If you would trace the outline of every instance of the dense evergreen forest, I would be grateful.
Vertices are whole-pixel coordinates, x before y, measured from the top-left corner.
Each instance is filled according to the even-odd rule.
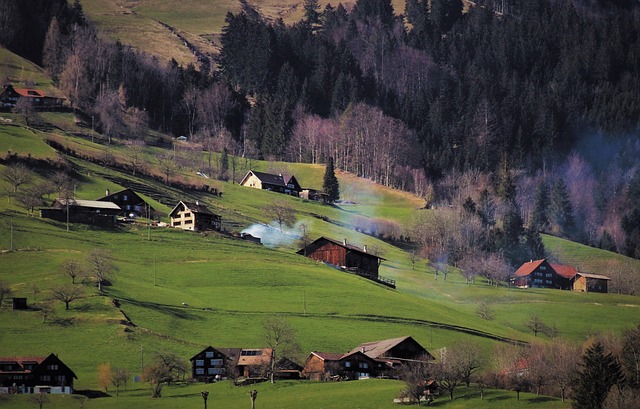
[[[267,19],[246,0],[241,0],[241,12],[228,14],[221,38],[222,49],[211,69],[161,63],[155,58],[99,36],[85,16],[78,0],[69,5],[66,0],[0,0],[0,44],[44,66],[78,112],[94,116],[99,131],[108,136],[138,140],[147,126],[174,135],[185,135],[204,149],[272,160],[325,163],[332,157],[336,167],[393,187],[413,191],[431,202],[451,204],[465,209],[492,231],[485,249],[500,248],[513,261],[541,254],[538,232],[548,232],[640,258],[640,84],[640,5],[634,1],[483,0],[465,5],[461,0],[407,0],[405,10],[394,10],[389,0],[358,0],[350,11],[340,4],[320,7],[317,0],[304,0],[305,18],[292,25]],[[527,249],[508,248],[513,240]]]

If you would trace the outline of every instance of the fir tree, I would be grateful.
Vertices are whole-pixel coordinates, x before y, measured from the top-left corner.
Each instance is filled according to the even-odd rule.
[[[538,232],[543,232],[548,226],[548,216],[549,190],[547,185],[543,180],[537,187],[534,199],[534,207],[531,215],[530,224],[530,228]]]
[[[551,189],[549,206],[548,211],[548,215],[551,226],[554,233],[565,236],[570,236],[573,231],[575,226],[575,222],[573,214],[573,208],[568,196],[567,190],[563,180],[560,177],[554,184]]]
[[[611,353],[605,354],[603,345],[598,342],[586,350],[581,364],[582,368],[578,373],[575,382],[576,386],[574,396],[573,409],[602,409],[605,400],[611,387],[622,382],[624,378],[621,366],[617,359]]]
[[[330,204],[336,202],[339,198],[339,183],[335,173],[333,158],[329,158],[328,164],[327,164],[324,177],[323,185],[323,189],[327,196],[327,200]]]
[[[220,160],[220,179],[223,180],[228,180],[229,161],[227,148],[223,148],[223,149]]]

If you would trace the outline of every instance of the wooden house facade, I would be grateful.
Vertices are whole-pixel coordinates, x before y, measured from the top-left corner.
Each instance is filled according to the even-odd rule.
[[[547,288],[568,290],[572,289],[573,280],[578,271],[573,267],[550,263],[545,259],[528,262],[519,267],[511,281],[514,286],[521,288]]]
[[[344,240],[342,242],[324,237],[320,237],[299,251],[297,253],[318,261],[321,261],[345,269],[354,269],[371,279],[377,280],[379,276],[379,266],[384,259],[368,252],[366,246],[361,249],[355,246],[350,245]]]
[[[104,226],[112,225],[116,223],[116,216],[120,214],[121,208],[114,203],[103,201],[72,199],[58,198],[53,202],[51,207],[40,209],[41,218],[47,218],[63,222],[91,224],[93,225]]]
[[[221,217],[211,212],[206,206],[202,205],[197,201],[195,203],[180,201],[169,214],[172,227],[193,231],[202,231],[210,229],[221,231]]]
[[[15,107],[17,103],[21,98],[25,98],[29,100],[34,108],[40,109],[45,108],[61,107],[64,103],[64,98],[60,98],[46,95],[43,91],[37,89],[15,88],[11,85],[7,85],[0,94],[0,106],[5,107]]]
[[[69,394],[73,393],[73,387],[74,379],[78,379],[73,371],[66,365],[53,353],[48,356],[24,357],[0,357],[0,393],[38,393]]]
[[[192,378],[200,382],[211,382],[216,379],[226,376],[228,366],[233,364],[234,360],[239,356],[239,348],[237,354],[230,354],[230,350],[225,351],[226,354],[210,346],[189,359],[192,365]]]
[[[610,279],[609,277],[602,275],[593,274],[578,272],[574,280],[573,285],[573,289],[576,291],[589,292],[608,293],[608,282]]]
[[[435,359],[423,346],[410,336],[402,337],[378,341],[369,342],[361,344],[349,352],[359,351],[372,358],[381,359],[388,359],[400,361],[429,360]]]
[[[109,190],[106,191],[106,195],[98,200],[99,201],[109,202],[117,204],[121,209],[121,216],[128,217],[150,217],[156,212],[144,199],[131,189],[125,189],[111,194]]]
[[[302,189],[294,175],[285,175],[281,174],[277,175],[254,171],[250,170],[245,176],[239,184],[242,186],[277,192],[295,196],[299,196]]]

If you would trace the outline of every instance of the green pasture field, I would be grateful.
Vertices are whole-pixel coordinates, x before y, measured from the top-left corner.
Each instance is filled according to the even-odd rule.
[[[17,88],[36,88],[44,91],[47,95],[62,96],[61,92],[53,87],[51,79],[46,74],[43,69],[31,62],[16,55],[3,47],[0,47],[0,78],[7,79]]]
[[[382,380],[372,379],[349,382],[330,383],[299,381],[281,381],[273,385],[266,383],[243,387],[234,387],[228,382],[207,384],[164,387],[162,398],[156,399],[149,398],[149,390],[140,384],[130,383],[127,391],[122,391],[117,398],[112,390],[110,397],[88,400],[81,396],[51,396],[51,401],[43,407],[55,409],[79,408],[96,409],[105,408],[113,409],[139,407],[155,409],[172,408],[201,408],[203,404],[201,392],[208,391],[208,407],[213,408],[238,409],[250,407],[249,391],[253,389],[258,391],[256,402],[256,408],[289,409],[391,409],[403,407],[393,403],[393,399],[403,388],[402,382],[391,380]],[[485,408],[505,409],[516,408],[534,408],[538,409],[559,408],[570,408],[570,402],[563,403],[558,399],[521,392],[520,401],[516,401],[514,392],[486,389],[482,401],[478,389],[472,386],[470,388],[462,387],[455,391],[455,400],[451,401],[446,397],[441,397],[428,406],[448,409]],[[25,394],[0,400],[3,408],[11,409],[35,406]]]

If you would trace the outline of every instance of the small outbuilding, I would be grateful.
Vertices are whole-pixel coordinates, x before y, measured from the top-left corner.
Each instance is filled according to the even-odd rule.
[[[573,289],[576,291],[589,292],[608,293],[608,282],[610,279],[609,277],[602,275],[578,272],[575,277],[573,285]]]

